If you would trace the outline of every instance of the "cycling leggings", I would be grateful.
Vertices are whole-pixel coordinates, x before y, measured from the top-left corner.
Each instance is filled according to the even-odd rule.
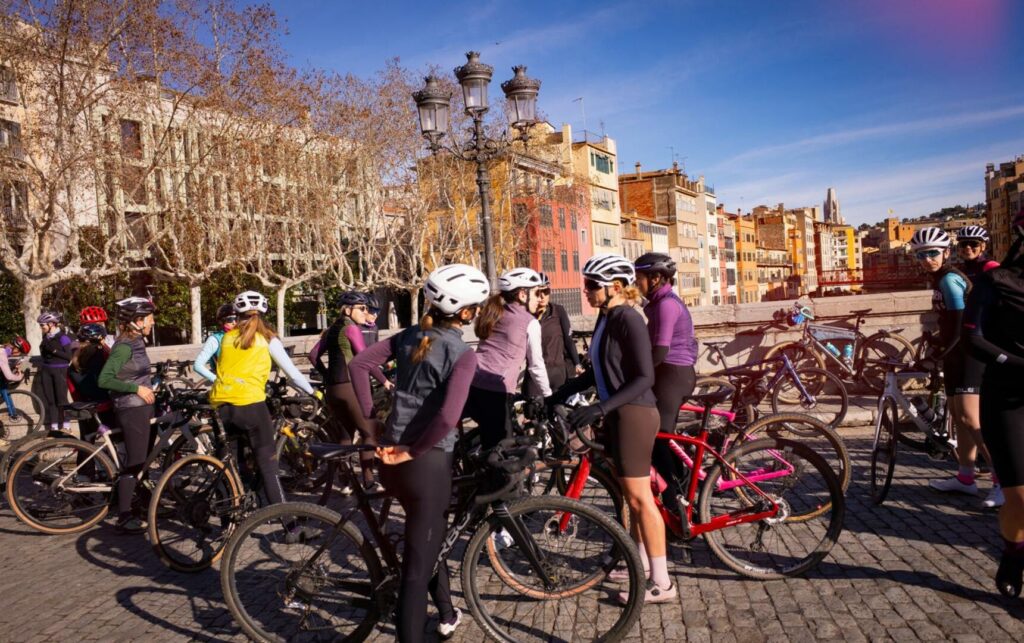
[[[67,367],[44,367],[38,369],[38,376],[40,380],[40,386],[39,393],[43,403],[43,424],[50,426],[61,424],[61,413],[60,406],[68,403]]]
[[[275,433],[270,413],[265,401],[241,406],[226,404],[219,407],[218,412],[221,421],[226,431],[246,434],[258,465],[266,495],[271,504],[283,503],[285,499],[278,475],[278,466],[276,456]]]
[[[397,611],[397,639],[402,642],[423,641],[426,623],[427,595],[431,595],[442,620],[450,621],[454,618],[447,564],[440,565],[435,575],[434,570],[446,533],[447,520],[446,514],[451,497],[453,454],[434,448],[410,461],[395,466],[381,465],[381,479],[388,492],[397,498],[405,513],[405,527],[401,574],[402,583],[399,593]]]
[[[655,383],[653,387],[660,419],[660,432],[674,433],[678,419],[679,407],[693,392],[696,380],[695,367],[674,365],[663,362],[655,368]],[[656,440],[653,447],[652,458],[653,465],[665,480],[671,480],[675,477],[676,459],[667,442]]]
[[[116,418],[122,432],[126,455],[124,463],[118,479],[118,510],[122,518],[130,514],[133,496],[137,481],[136,476],[143,468],[155,441],[155,434],[149,421],[155,416],[153,404],[116,409]]]
[[[363,436],[364,441],[372,440],[375,436],[370,435],[351,382],[329,385],[325,398],[331,413],[332,421],[328,424],[334,440],[340,444],[351,444],[357,431]],[[364,478],[364,482],[370,482],[372,478],[372,468],[375,455],[371,452],[362,452],[359,457]]]
[[[652,459],[652,452],[659,426],[659,416],[656,408],[652,407],[627,404],[608,414],[604,420],[602,441],[616,468],[618,476],[624,478],[649,477]]]
[[[494,447],[503,439],[511,435],[511,426],[512,416],[511,411],[512,397],[509,393],[486,390],[471,385],[463,415],[472,418],[478,425],[483,449],[487,450]]]
[[[1019,387],[1000,385],[987,376],[981,389],[980,402],[982,435],[985,443],[993,459],[992,466],[1001,486],[1005,488],[1024,486],[1024,394]],[[1012,382],[1020,382],[1017,378],[1012,378]]]

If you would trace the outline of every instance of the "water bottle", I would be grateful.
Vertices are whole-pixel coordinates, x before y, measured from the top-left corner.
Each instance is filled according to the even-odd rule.
[[[832,355],[839,357],[841,353],[839,349],[831,342],[826,342],[825,346]]]
[[[849,342],[844,345],[842,352],[843,356],[842,358],[845,364],[849,366],[853,364],[853,354],[854,352],[852,343]]]
[[[911,399],[911,404],[917,416],[926,422],[931,423],[935,417],[935,412],[922,397],[916,396]]]

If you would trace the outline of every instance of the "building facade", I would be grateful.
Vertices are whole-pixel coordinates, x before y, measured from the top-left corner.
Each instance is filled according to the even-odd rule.
[[[997,169],[994,163],[986,165],[985,177],[987,216],[987,226],[991,239],[989,251],[992,256],[1000,259],[1005,256],[1013,242],[1012,223],[1014,217],[1024,209],[1024,154],[1009,162],[1000,163]]]

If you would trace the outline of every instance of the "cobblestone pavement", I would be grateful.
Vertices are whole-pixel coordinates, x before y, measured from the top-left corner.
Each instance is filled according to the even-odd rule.
[[[848,498],[846,529],[830,557],[806,578],[764,583],[739,579],[714,560],[702,542],[695,543],[689,565],[676,560],[672,570],[680,588],[678,603],[648,607],[630,641],[726,641],[893,640],[1024,641],[1024,601],[1004,599],[994,592],[992,581],[999,549],[994,512],[981,509],[980,498],[942,496],[927,489],[927,480],[941,469],[921,455],[905,453],[899,464],[889,500],[883,508],[871,507],[866,484],[869,441],[862,430],[847,434],[856,469]],[[0,613],[0,639],[14,641],[238,640],[240,635],[223,603],[216,570],[185,576],[165,569],[152,554],[144,537],[118,536],[108,524],[77,536],[53,537],[30,533],[6,508],[0,514],[0,553],[4,606]],[[483,635],[470,622],[455,640],[480,642]],[[393,628],[381,626],[374,640],[391,640]]]

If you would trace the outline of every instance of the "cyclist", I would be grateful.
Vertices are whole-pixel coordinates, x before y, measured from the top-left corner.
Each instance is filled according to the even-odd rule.
[[[269,307],[267,299],[260,293],[246,290],[235,297],[232,308],[238,317],[237,326],[223,335],[217,365],[217,377],[208,396],[226,430],[233,433],[247,435],[259,469],[267,498],[271,504],[284,502],[284,493],[279,481],[275,445],[275,432],[272,419],[266,403],[266,384],[274,364],[285,374],[295,387],[310,395],[314,395],[314,390],[289,358],[281,341],[263,319]]]
[[[117,480],[118,512],[117,529],[124,533],[139,533],[145,529],[145,523],[132,513],[132,501],[136,483],[136,476],[142,469],[155,437],[151,429],[151,421],[154,416],[155,397],[150,378],[150,360],[146,350],[145,339],[152,331],[156,306],[147,298],[129,297],[116,303],[119,334],[97,380],[98,386],[108,391],[113,402],[116,419],[122,431],[126,454],[124,465]]]
[[[67,403],[67,371],[73,351],[71,338],[61,328],[61,318],[58,313],[46,311],[36,318],[43,335],[40,343],[41,365],[38,374],[40,381],[40,394],[44,407],[44,422],[53,430],[57,430],[59,425],[65,430],[70,428],[69,422],[61,421],[60,406]]]
[[[984,363],[972,354],[968,346],[962,342],[961,350],[964,354],[963,378],[956,386],[955,392],[959,400],[962,413],[959,419],[958,445],[963,445],[963,460],[973,466],[977,457],[978,445],[984,446],[981,431],[979,393],[984,370]],[[985,252],[989,238],[987,231],[981,226],[967,225],[957,232],[957,244],[958,254],[962,257],[961,269],[972,284],[976,283],[984,273],[999,266],[999,263],[989,258]],[[992,473],[992,488],[983,503],[986,507],[997,507],[1003,505],[1003,497],[996,473]]]
[[[499,279],[499,293],[489,298],[483,307],[476,321],[475,329],[479,342],[476,352],[478,365],[465,413],[479,424],[482,448],[491,449],[511,433],[512,408],[511,403],[518,386],[518,379],[524,360],[541,396],[548,397],[551,393],[543,357],[541,325],[534,316],[538,309],[537,292],[543,283],[539,273],[529,268],[518,267],[506,272]]]
[[[537,289],[538,307],[535,316],[540,323],[543,360],[546,368],[550,388],[555,391],[564,384],[569,378],[582,372],[579,355],[572,337],[572,331],[569,317],[564,307],[551,300],[551,285],[546,273],[540,272],[542,286]],[[522,392],[528,397],[542,396],[538,386],[531,378],[525,378]]]
[[[674,291],[676,264],[668,254],[652,252],[639,256],[634,263],[639,291],[649,301],[643,309],[648,321],[648,330],[653,350],[653,363],[655,370],[654,392],[660,417],[660,431],[670,433],[675,431],[680,405],[692,394],[696,381],[695,365],[698,349],[691,315],[687,307]],[[672,480],[676,461],[666,443],[655,441],[653,457],[654,464],[665,480]],[[667,489],[663,496],[669,507],[675,510],[677,492]]]
[[[1019,596],[1024,574],[1024,397],[1020,384],[1024,374],[1024,329],[1020,322],[1024,313],[1024,216],[1023,209],[1012,222],[1017,238],[1002,265],[981,276],[968,299],[965,327],[973,354],[985,363],[980,398],[982,429],[985,441],[994,457],[991,461],[994,473],[998,475],[1005,501],[999,513],[1000,532],[1005,544],[995,580],[1000,592],[1008,596]]]
[[[88,323],[81,326],[77,333],[78,345],[71,360],[68,376],[73,399],[80,402],[98,402],[97,411],[100,421],[109,426],[116,424],[108,391],[99,386],[99,378],[111,350],[106,346],[107,334],[106,327],[101,323]],[[79,419],[79,432],[82,439],[91,442],[98,428],[98,423],[94,417]]]
[[[348,363],[359,353],[365,349],[362,328],[366,321],[368,309],[366,294],[350,290],[342,294],[338,302],[340,314],[333,324],[328,328],[313,357],[318,370],[323,374],[326,387],[326,400],[332,416],[333,439],[340,444],[352,444],[357,430],[365,440],[373,439],[363,420],[348,372]],[[360,453],[361,467],[364,487],[373,491],[379,491],[373,472],[373,453]],[[375,379],[387,388],[391,386],[379,369],[374,374]],[[326,367],[322,362],[325,352],[327,357]]]
[[[672,600],[678,593],[668,574],[664,523],[655,502],[650,483],[652,452],[660,422],[656,399],[652,390],[655,380],[651,341],[642,317],[630,304],[640,299],[635,283],[634,265],[621,255],[599,254],[590,258],[583,267],[584,287],[588,303],[600,311],[590,346],[590,366],[584,374],[570,381],[553,396],[551,401],[562,401],[570,395],[592,387],[597,389],[599,402],[576,408],[569,415],[569,422],[576,427],[591,425],[603,419],[603,442],[615,468],[632,516],[631,530],[649,574],[645,602],[658,603]],[[620,594],[620,601],[629,598]]]
[[[367,304],[367,309],[366,320],[360,329],[363,335],[364,343],[365,346],[371,346],[379,341],[379,331],[376,323],[380,310],[380,302],[376,295],[371,292],[365,293]]]
[[[363,417],[373,418],[373,404],[369,375],[392,359],[398,360],[395,405],[386,422],[380,437],[383,446],[376,451],[383,462],[380,475],[389,493],[397,497],[406,514],[401,580],[397,611],[397,637],[399,641],[423,641],[428,589],[439,612],[438,634],[449,638],[461,621],[461,611],[452,607],[447,566],[442,564],[434,575],[434,566],[440,552],[446,528],[446,513],[451,497],[453,452],[456,436],[454,429],[461,416],[477,367],[477,356],[462,339],[462,327],[470,324],[489,293],[489,282],[480,271],[468,265],[456,264],[440,267],[429,275],[422,292],[430,306],[419,324],[372,346],[355,358],[349,367]]]
[[[21,381],[24,376],[20,368],[20,358],[27,355],[31,349],[29,342],[22,337],[16,335],[10,343],[3,345],[3,353],[0,353],[0,395],[6,405],[9,416],[12,420],[18,419],[18,414],[9,392],[9,385]]]
[[[915,232],[911,239],[910,246],[921,266],[929,276],[933,287],[933,308],[938,314],[939,334],[932,360],[941,362],[949,408],[960,437],[956,451],[959,469],[954,477],[931,480],[929,485],[938,491],[963,493],[976,495],[978,490],[975,478],[976,448],[990,461],[979,432],[967,424],[961,397],[957,390],[965,380],[965,352],[960,342],[965,298],[970,288],[970,282],[964,274],[951,265],[950,258],[951,239],[946,232],[936,227],[926,227]]]
[[[103,326],[105,335],[104,342],[108,348],[112,347],[115,339],[112,335],[107,334],[105,326],[108,320],[108,315],[104,308],[97,306],[87,306],[80,311],[79,318],[80,325],[97,324]]]
[[[217,380],[214,372],[210,370],[209,366],[213,361],[215,369],[216,360],[219,355],[223,336],[237,326],[237,315],[232,304],[223,304],[217,309],[216,320],[221,329],[210,334],[194,361],[193,370],[212,384]]]

